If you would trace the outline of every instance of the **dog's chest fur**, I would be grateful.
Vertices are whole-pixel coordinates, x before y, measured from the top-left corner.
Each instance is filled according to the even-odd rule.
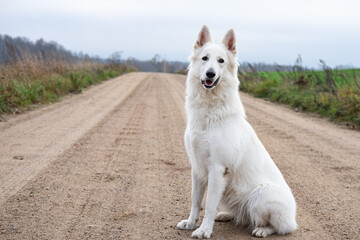
[[[210,91],[194,86],[189,86],[189,82],[188,85],[186,101],[186,108],[188,120],[187,128],[186,132],[187,144],[194,155],[193,164],[199,169],[205,170],[204,175],[209,165],[210,165],[216,160],[220,160],[221,156],[217,158],[211,158],[215,150],[217,154],[223,154],[222,162],[227,152],[222,152],[216,151],[220,148],[221,144],[227,144],[225,139],[221,135],[227,131],[226,126],[229,126],[228,121],[240,121],[240,119],[245,117],[245,115],[238,93],[236,89],[224,89],[220,82],[219,86]],[[219,144],[216,144],[217,140]]]

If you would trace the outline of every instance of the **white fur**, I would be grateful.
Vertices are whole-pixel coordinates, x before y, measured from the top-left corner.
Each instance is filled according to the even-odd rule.
[[[186,99],[187,127],[185,133],[185,145],[192,167],[192,204],[190,217],[180,222],[177,227],[181,229],[195,229],[204,193],[207,186],[206,206],[204,218],[199,228],[193,232],[192,237],[201,238],[208,238],[212,235],[213,225],[220,205],[225,208],[225,213],[221,212],[218,219],[226,219],[230,217],[238,224],[245,225],[251,227],[253,235],[260,237],[265,237],[273,233],[286,234],[296,230],[296,203],[291,191],[279,170],[262,144],[251,126],[246,120],[245,112],[239,96],[238,86],[235,35],[232,29],[227,32],[221,44],[213,44],[209,30],[205,25],[200,33],[192,54],[186,85]],[[201,82],[206,76],[206,71],[212,67],[216,73],[216,78],[220,76],[218,85],[210,89],[205,89]],[[209,57],[206,61],[202,60],[203,56]],[[224,63],[218,62],[219,58],[223,59]]]

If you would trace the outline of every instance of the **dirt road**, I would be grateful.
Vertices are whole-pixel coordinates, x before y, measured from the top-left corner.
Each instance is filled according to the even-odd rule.
[[[191,189],[190,167],[183,145],[183,133],[185,128],[184,91],[185,77],[179,75],[132,73],[108,81],[58,103],[16,117],[0,124],[0,239],[190,239],[191,231],[178,231],[175,227],[179,220],[189,217]],[[298,232],[285,236],[271,236],[270,239],[360,239],[360,133],[342,128],[323,120],[291,110],[241,93],[249,120],[285,177],[293,191],[298,205]],[[228,223],[216,223],[212,239],[252,239],[250,232]]]

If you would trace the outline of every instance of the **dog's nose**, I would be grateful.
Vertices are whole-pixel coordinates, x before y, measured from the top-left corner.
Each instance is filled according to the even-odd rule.
[[[210,79],[214,78],[216,74],[214,70],[215,69],[210,68],[206,73],[206,76]]]

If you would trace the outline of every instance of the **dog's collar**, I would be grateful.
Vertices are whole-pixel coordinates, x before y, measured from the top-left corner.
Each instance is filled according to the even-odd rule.
[[[208,86],[205,84],[205,80],[201,80],[202,85],[207,89],[212,89],[210,88],[216,87],[219,81],[220,77],[218,77],[212,86]]]

